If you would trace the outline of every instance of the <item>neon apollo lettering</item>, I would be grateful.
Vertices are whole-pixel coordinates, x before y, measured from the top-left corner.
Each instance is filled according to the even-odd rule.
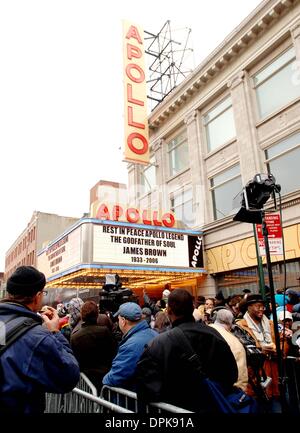
[[[116,221],[120,221],[123,216],[130,223],[136,223],[141,220],[142,223],[146,225],[163,226],[170,228],[175,226],[175,220],[174,216],[170,213],[166,213],[162,215],[160,220],[158,216],[158,211],[151,212],[147,210],[141,210],[134,208],[128,208],[124,210],[120,205],[114,205],[111,213],[106,204],[101,204],[98,209],[96,215],[96,219],[102,219]],[[149,219],[149,212],[151,217]]]
[[[144,106],[145,102],[141,100],[134,98],[133,93],[133,86],[145,82],[145,74],[142,68],[137,64],[132,62],[127,64],[125,71],[128,78],[131,82],[127,84],[127,103],[128,103],[138,106]],[[138,155],[143,155],[147,153],[149,146],[147,138],[140,132],[131,132],[127,138],[127,144],[129,149],[134,153]],[[130,43],[127,43],[127,60],[137,59],[141,58],[143,54],[140,48]],[[133,118],[133,106],[127,105],[128,126],[140,129],[141,130],[145,130],[145,123],[136,122]],[[126,40],[135,39],[136,42],[142,46],[143,42],[137,28],[135,26],[131,25],[126,35]],[[136,145],[137,142],[143,146],[141,148]]]
[[[201,237],[198,236],[195,246],[194,252],[193,254],[192,261],[191,263],[193,267],[197,267],[198,259],[198,257],[200,253],[202,242],[202,241]]]

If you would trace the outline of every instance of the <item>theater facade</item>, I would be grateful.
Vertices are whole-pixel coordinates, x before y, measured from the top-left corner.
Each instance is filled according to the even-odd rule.
[[[233,217],[240,208],[240,195],[243,188],[258,173],[275,175],[276,183],[281,184],[281,206],[285,257],[281,254],[272,256],[275,288],[283,288],[286,263],[286,286],[300,290],[300,75],[300,2],[296,0],[268,0],[260,3],[189,76],[160,102],[149,116],[150,162],[148,166],[129,164],[129,189],[134,190],[135,206],[142,208],[152,207],[171,209],[178,220],[182,221],[188,229],[202,231],[204,240],[204,265],[208,273],[207,277],[198,287],[198,293],[207,296],[222,290],[224,296],[239,293],[245,288],[255,292],[258,288],[257,257],[252,224],[233,221]],[[274,206],[271,199],[266,205],[266,211],[273,212]],[[268,283],[266,270],[264,282]]]

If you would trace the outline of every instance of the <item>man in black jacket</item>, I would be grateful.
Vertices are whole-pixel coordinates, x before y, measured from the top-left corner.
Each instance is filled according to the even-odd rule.
[[[81,327],[78,331],[72,334],[71,339],[71,346],[74,354],[79,363],[80,370],[87,375],[100,393],[102,386],[102,380],[104,376],[111,368],[112,362],[117,350],[117,344],[111,332],[107,326],[102,326],[98,325],[98,305],[93,301],[86,301],[81,308],[81,316],[82,320]]]
[[[154,338],[146,348],[138,364],[137,371],[138,384],[137,389],[138,400],[141,404],[141,410],[143,410],[143,404],[156,401],[166,402],[182,408],[197,412],[206,413],[217,411],[212,398],[203,384],[199,375],[184,356],[184,350],[174,335],[173,329]],[[220,383],[225,392],[229,392],[237,379],[238,374],[235,360],[227,343],[214,329],[203,324],[196,323],[193,317],[193,297],[188,291],[181,289],[176,289],[169,295],[167,311],[172,324],[172,328],[180,327],[194,350],[200,358],[202,365],[202,371],[211,379]]]

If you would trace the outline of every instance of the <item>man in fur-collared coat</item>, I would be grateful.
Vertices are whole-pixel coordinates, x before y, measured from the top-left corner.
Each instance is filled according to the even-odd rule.
[[[247,310],[242,319],[237,322],[238,326],[248,332],[255,341],[257,347],[261,350],[263,355],[265,355],[265,360],[263,365],[266,375],[272,379],[271,384],[266,389],[266,393],[269,398],[279,399],[278,376],[278,369],[276,355],[276,351],[274,329],[273,322],[266,317],[264,313],[265,309],[264,301],[261,295],[257,294],[252,294],[247,297],[246,304]],[[250,383],[251,379],[256,386],[257,384],[257,378],[251,368],[249,368],[249,373]],[[255,394],[253,388],[250,384],[249,394]]]

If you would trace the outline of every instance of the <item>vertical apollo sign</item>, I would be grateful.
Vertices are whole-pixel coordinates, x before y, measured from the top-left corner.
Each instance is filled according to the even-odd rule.
[[[123,21],[123,39],[124,61],[124,76],[125,122],[125,143],[124,160],[130,162],[145,164],[149,164],[149,137],[147,113],[147,96],[145,70],[145,58],[143,37],[144,33],[141,28],[126,21]]]

